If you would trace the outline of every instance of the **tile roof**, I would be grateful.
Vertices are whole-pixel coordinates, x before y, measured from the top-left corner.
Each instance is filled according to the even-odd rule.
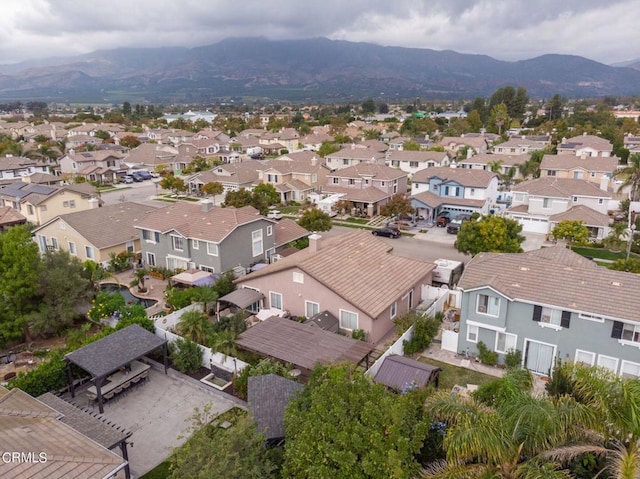
[[[208,212],[204,212],[200,203],[179,202],[171,205],[159,208],[149,213],[136,227],[156,231],[164,234],[174,230],[186,238],[193,238],[218,243],[239,226],[260,220],[266,220],[256,209],[250,206],[239,208],[213,206]]]
[[[585,225],[606,227],[610,225],[612,221],[610,217],[607,215],[594,210],[584,205],[574,205],[566,211],[550,216],[550,220],[554,222],[559,222],[563,220],[582,221]]]
[[[267,169],[267,165],[264,161],[254,160],[245,162],[226,164],[218,166],[210,170],[196,173],[188,178],[186,182],[198,182],[205,184],[210,182],[231,183],[238,185],[244,185],[248,183],[257,183],[259,179],[259,175],[258,171]]]
[[[611,195],[591,182],[585,180],[550,177],[543,177],[526,181],[512,187],[512,193],[525,192],[532,196],[552,197],[563,198],[570,198],[573,196],[585,196],[603,198],[611,198]]]
[[[432,178],[440,178],[442,182],[453,181],[463,186],[472,187],[477,187],[486,188],[490,183],[493,178],[499,175],[490,171],[477,169],[467,168],[434,167],[421,170],[413,174],[412,178],[412,182],[427,182]]]
[[[249,408],[260,431],[264,433],[266,440],[285,438],[284,421],[284,415],[286,407],[296,394],[304,388],[302,384],[275,374],[268,374],[259,376],[251,376],[248,380],[248,400]]]
[[[391,194],[385,192],[373,186],[363,188],[359,188],[326,184],[323,188],[323,193],[338,194],[343,194],[344,196],[342,199],[353,202],[362,202],[375,203],[385,199],[391,197]]]
[[[20,212],[9,206],[0,207],[0,225],[8,225],[17,223],[26,222],[26,218]]]
[[[0,466],[0,477],[7,479],[92,479],[98,477],[110,477],[123,468],[126,463],[123,458],[103,447],[57,419],[61,414],[19,389],[8,390],[0,387],[0,422],[2,426],[0,437],[0,450],[30,453],[36,456],[30,461],[1,461]],[[46,454],[46,461],[40,461],[40,453]]]
[[[290,160],[280,159],[265,160],[266,170],[273,169],[283,174],[291,173],[294,174],[308,174],[315,173],[323,167],[323,161],[318,157],[316,157],[318,161],[314,164],[312,164],[311,159],[307,160],[293,159]]]
[[[609,140],[593,135],[581,135],[574,137],[568,138],[563,138],[561,144],[557,146],[560,149],[573,149],[589,147],[601,151],[612,151],[613,145]]]
[[[358,179],[364,177],[370,177],[379,180],[390,180],[402,178],[407,176],[406,172],[403,171],[396,168],[392,168],[382,164],[370,163],[362,163],[337,170],[327,175],[328,178],[334,177],[343,178],[351,178]]]
[[[28,166],[35,166],[37,161],[25,157],[15,156],[2,156],[0,159],[0,171],[17,169],[24,168]]]
[[[433,161],[439,163],[449,157],[445,152],[425,151],[390,150],[387,154],[387,161],[413,161],[424,162]]]
[[[612,270],[598,266],[593,262],[567,249],[562,245],[522,253],[479,253],[467,265],[458,286],[465,291],[485,287],[492,287],[510,299],[551,305],[567,310],[589,313],[609,318],[640,322],[640,295],[631,293],[640,290],[640,275]]]
[[[481,164],[485,165],[492,162],[500,161],[503,166],[515,166],[521,164],[529,158],[523,158],[523,155],[513,155],[499,154],[495,153],[491,154],[484,153],[484,154],[473,155],[472,157],[458,161],[458,165],[466,165]]]
[[[441,197],[429,191],[413,194],[411,198],[433,208],[445,205],[460,206],[466,206],[474,208],[480,208],[484,206],[487,200],[481,200],[450,197]]]
[[[346,159],[373,160],[374,162],[377,160],[383,160],[385,156],[384,152],[379,151],[367,148],[362,148],[349,147],[341,149],[337,152],[326,155],[325,158]]]
[[[38,231],[54,222],[64,222],[76,231],[90,243],[97,248],[102,249],[124,244],[129,241],[139,239],[139,233],[134,226],[142,221],[146,215],[157,208],[147,205],[131,202],[124,202],[117,204],[61,215],[45,223],[34,231]]]
[[[238,284],[246,283],[254,278],[264,276],[287,269],[297,267],[371,317],[376,318],[395,301],[418,283],[425,280],[434,268],[434,264],[389,254],[392,249],[386,242],[377,238],[368,231],[354,231],[326,240],[320,239],[320,249],[315,253],[308,248],[239,279]]]
[[[298,239],[308,236],[310,232],[292,220],[287,218],[283,218],[274,225],[275,241],[275,246],[276,248],[287,244]]]
[[[587,171],[591,171],[611,173],[616,172],[620,158],[614,156],[608,157],[587,156],[583,157],[575,155],[544,155],[540,165],[540,169],[552,169],[557,170],[581,168]]]

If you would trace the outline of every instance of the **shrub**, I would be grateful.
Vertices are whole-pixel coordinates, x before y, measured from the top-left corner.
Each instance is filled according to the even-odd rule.
[[[237,335],[238,335],[245,331],[247,327],[245,320],[248,316],[248,312],[242,310],[232,315],[221,317],[218,322],[213,323],[213,331],[216,332],[227,331],[231,331]]]
[[[267,359],[256,365],[252,365],[245,368],[234,378],[234,387],[239,397],[245,400],[247,396],[248,378],[251,376],[258,376],[268,374],[276,374],[286,378],[290,378],[289,371],[290,369],[282,364],[273,360]]]
[[[63,351],[58,350],[51,353],[49,361],[41,363],[38,367],[28,372],[20,372],[17,377],[9,382],[9,389],[18,388],[35,397],[39,396],[47,392],[61,389],[65,387],[67,383],[66,376],[66,365],[63,359],[64,355]]]
[[[492,366],[496,365],[498,361],[498,353],[494,351],[490,351],[487,347],[484,342],[480,341],[477,345],[478,351],[478,358],[482,363],[487,365]]]
[[[203,352],[196,343],[188,339],[178,338],[175,342],[171,344],[170,351],[170,358],[176,369],[185,374],[193,373],[199,370],[202,365]]]
[[[432,316],[425,316],[419,315],[414,324],[413,334],[411,339],[403,342],[403,349],[405,354],[414,354],[422,351],[429,347],[433,339],[437,334],[441,322],[440,318]]]
[[[167,292],[167,296],[166,303],[174,309],[177,310],[181,309],[191,304],[194,297],[197,293],[195,288],[182,289],[176,288],[170,288]]]
[[[90,319],[97,322],[103,319],[111,317],[116,311],[120,311],[124,308],[126,304],[124,296],[119,293],[110,293],[106,291],[99,292],[92,302],[92,306],[87,314]]]
[[[511,349],[507,354],[505,358],[505,364],[508,369],[517,369],[521,368],[522,362],[522,352],[519,350],[515,350]]]
[[[417,312],[413,311],[409,311],[393,319],[393,321],[396,326],[396,334],[401,335],[405,333],[416,321],[420,316]]]
[[[354,339],[362,341],[366,341],[366,333],[364,330],[360,329],[356,329],[352,331],[352,339]]]

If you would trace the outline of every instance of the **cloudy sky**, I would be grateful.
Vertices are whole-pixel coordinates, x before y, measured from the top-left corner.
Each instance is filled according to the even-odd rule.
[[[320,37],[395,46],[426,48],[488,55],[501,60],[527,59],[546,53],[575,54],[608,64],[640,58],[640,29],[638,25],[639,0],[321,0],[107,0],[0,0],[0,64],[52,56],[64,56],[120,47],[196,46],[210,44],[229,37],[260,36],[272,39],[290,39]]]

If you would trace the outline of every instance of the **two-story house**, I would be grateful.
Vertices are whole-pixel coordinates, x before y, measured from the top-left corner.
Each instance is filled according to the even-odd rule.
[[[411,202],[418,216],[432,222],[440,213],[447,212],[454,216],[460,213],[476,213],[487,214],[495,206],[498,194],[499,178],[497,174],[485,170],[444,167],[421,170],[413,175],[411,186]]]
[[[613,146],[612,143],[605,139],[597,136],[584,133],[583,135],[570,138],[562,138],[561,142],[557,147],[557,154],[570,154],[576,156],[590,156],[607,157],[612,155]]]
[[[565,154],[560,155],[544,155],[540,165],[540,177],[549,177],[583,179],[598,185],[601,189],[605,190],[609,187],[609,183],[612,176],[618,169],[619,158],[614,156],[590,156],[584,155],[580,156]]]
[[[328,174],[326,183],[322,190],[323,193],[334,195],[339,194],[343,195],[341,199],[352,202],[355,208],[370,217],[379,214],[380,208],[395,194],[407,192],[407,174],[401,170],[378,164],[362,163],[357,165],[334,171]]]
[[[602,240],[608,235],[610,220],[608,216],[609,202],[611,195],[594,184],[585,180],[551,177],[547,176],[521,183],[512,188],[512,202],[510,208],[506,209],[505,215],[518,221],[523,227],[524,232],[548,234],[556,224],[564,219],[581,219],[590,231],[591,235],[594,239]],[[570,211],[577,206],[582,206],[579,210]]]
[[[113,183],[120,177],[125,175],[128,168],[125,162],[124,156],[120,153],[107,150],[103,151],[96,151],[76,152],[70,149],[67,154],[60,159],[60,171],[62,175],[77,176],[83,177],[88,181],[103,183]]]
[[[174,164],[174,159],[178,154],[178,149],[169,145],[161,145],[153,143],[143,143],[129,151],[126,160],[127,164],[145,168],[153,171],[160,165],[165,165],[168,169],[173,162]]]
[[[222,184],[225,192],[232,191],[237,191],[243,188],[249,191],[260,182],[259,171],[268,168],[267,162],[263,161],[254,160],[245,162],[219,165],[210,170],[206,171],[198,172],[186,178],[185,182],[188,186],[190,192],[198,193],[205,184],[218,182]]]
[[[278,159],[266,161],[266,168],[258,170],[259,182],[273,185],[280,195],[282,202],[294,201],[301,202],[305,201],[310,193],[319,190],[325,183],[329,170],[324,164],[321,158],[310,152],[302,152],[309,159],[290,159],[291,157],[296,158],[295,154]]]
[[[99,208],[59,215],[55,217],[33,230],[34,239],[43,253],[49,250],[63,250],[83,261],[90,260],[107,267],[112,254],[130,253],[136,255],[140,253],[140,243],[139,232],[134,228],[154,207],[132,202],[125,202]]]
[[[143,262],[148,266],[161,266],[171,270],[198,269],[214,273],[221,273],[239,266],[247,266],[270,258],[275,252],[276,245],[275,230],[276,222],[265,218],[254,207],[246,206],[238,209],[231,207],[223,208],[213,206],[212,201],[204,200],[198,204],[181,202],[152,211],[135,227],[139,230]]]
[[[449,166],[450,162],[449,156],[445,152],[427,151],[416,151],[394,150],[390,149],[386,155],[386,165],[393,168],[397,168],[407,173],[410,178],[418,171],[428,168],[441,167]]]
[[[266,149],[269,149],[278,144],[278,148],[283,148],[289,151],[293,151],[299,149],[299,133],[293,128],[285,128],[278,132],[263,132],[259,139],[259,145]]]
[[[529,155],[535,151],[543,150],[551,145],[551,135],[513,135],[505,142],[497,144],[492,147],[492,151],[497,154],[510,155]]]
[[[6,155],[6,156],[0,158],[0,184],[14,181],[14,180],[37,173],[49,173],[49,166],[38,162],[36,160],[19,156]]]
[[[386,157],[385,153],[375,149],[363,148],[356,148],[354,144],[351,146],[325,156],[326,165],[332,170],[342,169],[361,164],[371,164],[384,165]]]
[[[8,206],[13,208],[24,216],[30,224],[40,225],[59,215],[70,212],[96,208],[100,207],[99,192],[95,187],[87,183],[62,186],[52,186],[18,181],[0,189],[0,206]]]
[[[368,341],[376,343],[395,327],[393,318],[415,308],[422,300],[422,287],[431,283],[431,275],[434,264],[393,255],[391,246],[365,231],[355,231],[324,240],[318,235],[309,236],[309,247],[237,280],[237,288],[249,288],[264,294],[265,300],[264,307],[288,312],[293,315],[310,318],[325,310],[339,319],[340,330],[349,332],[359,329],[365,331]]]
[[[502,175],[512,175],[512,179],[521,179],[522,177],[518,167],[528,160],[530,156],[500,154],[478,154],[466,159],[457,161],[457,167],[462,169],[466,168],[493,171],[493,170]]]
[[[462,149],[467,148],[467,152],[466,156],[469,157],[475,154],[483,154],[488,152],[489,146],[489,141],[487,137],[483,135],[464,134],[459,137],[443,137],[440,141],[436,142],[438,146],[442,146],[449,154],[450,158],[456,158]]]
[[[474,355],[481,340],[490,350],[499,352],[501,360],[510,351],[519,350],[522,354],[523,366],[536,374],[549,376],[558,360],[579,362],[591,366],[601,366],[625,377],[640,378],[640,295],[632,293],[640,290],[640,276],[603,268],[560,245],[524,253],[480,253],[468,263],[458,286],[462,293],[460,325],[457,350]]]

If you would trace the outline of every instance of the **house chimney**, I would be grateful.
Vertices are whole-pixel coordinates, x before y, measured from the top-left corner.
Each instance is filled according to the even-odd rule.
[[[200,201],[201,207],[201,212],[206,213],[212,210],[214,206],[212,200],[208,199],[204,199]]]
[[[95,209],[99,208],[100,204],[98,203],[100,203],[99,199],[95,197],[91,197],[88,201],[89,205],[89,209]]]
[[[322,236],[314,233],[308,236],[309,242],[309,250],[314,253],[320,250],[321,246],[321,244],[320,244]]]

